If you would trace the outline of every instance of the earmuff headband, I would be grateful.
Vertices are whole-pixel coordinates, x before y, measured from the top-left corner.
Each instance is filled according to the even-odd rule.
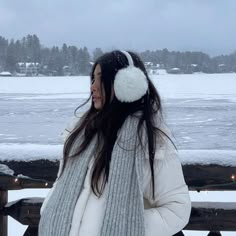
[[[126,57],[130,66],[134,66],[133,60],[130,54],[126,51],[120,51],[124,54],[125,54]]]

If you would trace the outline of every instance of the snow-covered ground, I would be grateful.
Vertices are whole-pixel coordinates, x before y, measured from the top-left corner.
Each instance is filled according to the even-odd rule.
[[[173,132],[180,154],[183,163],[196,162],[218,163],[236,165],[236,74],[217,74],[169,75],[157,75],[152,78],[163,100],[164,112],[167,122]],[[0,159],[31,159],[46,158],[59,159],[63,141],[61,135],[64,128],[73,115],[74,109],[89,96],[89,77],[66,77],[0,78]],[[203,192],[190,194],[193,201],[224,201],[233,202],[236,198],[236,192]],[[25,197],[44,197],[49,190],[21,190],[9,192],[9,201]],[[13,220],[9,218],[9,236],[22,236],[25,228]],[[207,233],[186,231],[185,236],[207,235]],[[235,233],[226,232],[223,236],[235,235]]]

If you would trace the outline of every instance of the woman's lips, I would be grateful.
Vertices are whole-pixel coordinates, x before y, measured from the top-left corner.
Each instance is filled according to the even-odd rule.
[[[93,97],[93,99],[92,97],[93,101],[96,101],[102,98],[98,97]]]

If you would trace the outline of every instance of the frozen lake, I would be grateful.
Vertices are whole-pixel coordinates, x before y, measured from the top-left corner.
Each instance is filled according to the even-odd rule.
[[[235,140],[236,140],[236,74],[210,75],[201,74],[199,75],[163,75],[159,77],[154,77],[153,80],[163,98],[164,113],[167,123],[170,127],[176,139],[176,144],[179,149],[199,149],[236,150]],[[88,77],[71,78],[61,77],[55,78],[45,77],[43,78],[6,78],[2,79],[2,88],[0,88],[0,105],[1,109],[0,116],[0,143],[16,143],[25,144],[29,143],[40,144],[58,144],[63,143],[60,135],[66,125],[72,118],[74,109],[89,95],[89,84]]]
[[[236,102],[229,99],[216,99],[212,98],[206,99],[196,98],[186,99],[176,98],[178,99],[169,98],[164,101],[164,106],[166,119],[175,136],[177,143],[179,149],[232,149],[236,150],[235,139],[236,141]],[[40,99],[41,94],[36,95],[40,97],[36,100],[34,94],[31,100],[32,95],[28,94],[2,94],[0,98],[1,115],[0,116],[0,143],[18,143],[57,144],[61,142],[60,133],[73,115],[73,110],[85,99],[77,98],[48,98]]]

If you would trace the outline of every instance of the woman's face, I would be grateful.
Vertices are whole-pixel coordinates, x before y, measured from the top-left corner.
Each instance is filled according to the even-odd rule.
[[[101,81],[101,75],[102,71],[101,70],[101,66],[98,64],[97,64],[94,71],[93,76],[92,84],[90,90],[91,88],[92,97],[95,109],[100,110],[103,108],[105,101],[105,94],[104,87]]]

